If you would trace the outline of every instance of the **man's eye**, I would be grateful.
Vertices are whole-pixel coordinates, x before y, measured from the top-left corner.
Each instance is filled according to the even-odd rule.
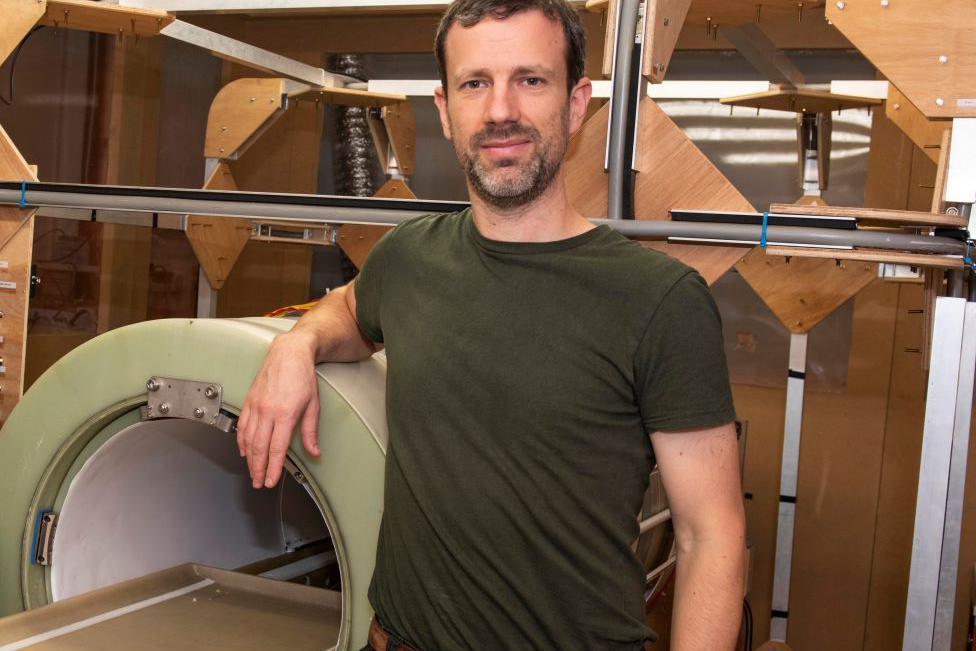
[[[462,88],[467,89],[475,89],[482,88],[484,83],[482,80],[470,80],[462,83]]]
[[[529,86],[534,87],[542,86],[544,84],[544,80],[540,78],[534,77],[530,77],[525,79],[525,83]]]

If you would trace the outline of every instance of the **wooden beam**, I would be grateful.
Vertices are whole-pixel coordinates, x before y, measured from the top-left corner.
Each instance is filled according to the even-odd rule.
[[[834,94],[829,92],[806,89],[780,89],[770,91],[726,98],[719,100],[724,105],[749,107],[792,112],[825,113],[854,108],[862,108],[880,105],[882,101],[877,99]]]
[[[648,0],[645,10],[644,31],[644,41],[645,45],[642,72],[651,83],[659,83],[663,82],[683,25],[691,4],[691,0]]]
[[[243,219],[190,215],[187,219],[186,236],[213,289],[218,290],[222,288],[250,237],[251,227],[249,220]],[[238,190],[237,186],[226,162],[222,160],[215,168],[204,184],[204,189],[221,190]]]
[[[976,117],[976,97],[972,81],[976,76],[976,4],[970,0],[901,0],[889,3],[864,1],[827,2],[826,16],[882,74],[902,92],[928,118]]]
[[[766,255],[776,256],[812,258],[835,260],[845,260],[906,265],[916,267],[951,269],[961,269],[965,266],[963,260],[959,258],[927,254],[917,254],[891,250],[860,249],[848,250],[781,246],[770,246],[766,248]]]
[[[0,66],[6,60],[44,14],[46,6],[44,0],[39,2],[32,0],[0,0],[0,13],[4,17],[0,23]]]
[[[804,76],[783,51],[779,49],[765,33],[757,23],[746,23],[741,25],[724,29],[723,35],[753,67],[772,83],[779,84],[793,88],[797,88],[804,85],[805,81]]]
[[[99,2],[88,0],[48,0],[46,9],[40,21],[41,25],[120,35],[149,37],[158,35],[159,31],[174,20],[174,16],[162,11],[125,7],[107,2]]]
[[[355,224],[348,224],[341,227],[336,241],[357,269],[361,269],[368,254],[375,245],[392,227]],[[411,199],[415,199],[416,195],[412,191],[401,179],[390,179],[372,196],[377,197]]]
[[[885,112],[888,118],[906,134],[933,162],[938,163],[944,133],[951,127],[951,122],[944,120],[930,120],[905,96],[892,84],[889,84],[888,96],[885,105]]]
[[[882,225],[933,227],[965,228],[968,222],[965,218],[958,215],[938,214],[904,210],[893,210],[872,208],[820,206],[775,203],[770,205],[770,212],[780,214],[805,215],[835,217],[854,217],[859,223],[875,226]]]
[[[0,315],[0,334],[3,338],[0,348],[2,372],[0,376],[0,423],[4,422],[22,395],[24,385],[27,321],[35,210],[4,206],[0,210],[0,259],[3,263],[0,273]],[[38,180],[5,131],[0,126],[0,179],[9,181]]]
[[[635,193],[636,218],[666,220],[672,208],[755,212],[753,207],[653,100],[646,98],[640,103],[637,146]],[[566,184],[569,201],[588,218],[604,218],[607,213],[607,177],[603,168],[609,107],[603,106],[571,139],[566,164]],[[673,244],[662,242],[643,242],[644,246],[662,251],[696,268],[709,283],[713,282],[749,251],[744,247]]]

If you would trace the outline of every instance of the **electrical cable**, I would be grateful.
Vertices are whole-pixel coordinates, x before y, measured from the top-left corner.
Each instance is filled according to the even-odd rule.
[[[743,601],[743,605],[745,617],[745,649],[748,651],[752,651],[753,645],[753,614],[748,600],[744,599]]]
[[[13,52],[10,59],[9,89],[7,99],[0,95],[0,101],[8,106],[12,106],[14,98],[14,86],[15,72],[17,60],[21,50],[26,43],[34,33],[44,26],[34,26],[16,47]]]

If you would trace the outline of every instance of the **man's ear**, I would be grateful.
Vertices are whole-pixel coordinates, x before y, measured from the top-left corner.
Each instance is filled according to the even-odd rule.
[[[443,87],[439,86],[434,89],[434,101],[438,111],[443,133],[446,139],[452,140],[452,136],[451,132],[447,106],[447,99],[445,95]]]
[[[572,90],[570,96],[570,134],[574,133],[582,126],[588,104],[592,95],[592,84],[590,79],[586,77],[582,77],[576,84]]]

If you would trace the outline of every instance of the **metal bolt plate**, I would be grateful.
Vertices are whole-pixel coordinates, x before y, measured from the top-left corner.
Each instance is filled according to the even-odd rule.
[[[225,431],[231,431],[237,420],[221,412],[222,387],[218,384],[157,376],[147,379],[147,404],[142,411],[143,419],[148,420],[160,418],[182,418],[201,421]]]

